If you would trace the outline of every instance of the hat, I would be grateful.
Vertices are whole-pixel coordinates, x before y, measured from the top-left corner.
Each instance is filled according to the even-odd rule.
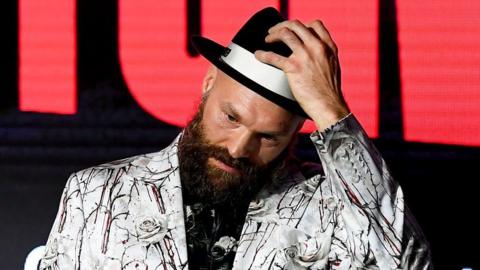
[[[218,68],[235,80],[260,95],[278,105],[291,112],[306,118],[309,118],[295,99],[292,93],[285,73],[280,69],[271,65],[266,64],[256,59],[253,53],[257,50],[271,51],[286,57],[290,56],[292,52],[290,48],[282,42],[265,43],[265,38],[268,34],[269,28],[286,19],[274,8],[268,7],[254,14],[243,26],[234,37],[227,48],[207,38],[199,36],[192,36],[191,40],[197,51]]]

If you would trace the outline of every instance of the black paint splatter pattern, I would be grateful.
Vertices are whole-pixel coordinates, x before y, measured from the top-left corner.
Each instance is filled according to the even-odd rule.
[[[306,164],[283,179],[275,179],[271,185],[263,189],[249,205],[239,239],[231,239],[229,235],[222,235],[217,241],[235,251],[233,269],[431,269],[429,246],[405,206],[402,190],[390,175],[386,164],[353,115],[349,115],[326,131],[312,133],[311,139],[323,164]],[[186,225],[187,212],[183,201],[178,168],[177,147],[178,137],[171,145],[160,152],[138,156],[87,169],[73,174],[68,180],[61,199],[59,210],[47,242],[46,252],[40,264],[40,269],[189,269],[198,269],[194,259],[188,260]]]

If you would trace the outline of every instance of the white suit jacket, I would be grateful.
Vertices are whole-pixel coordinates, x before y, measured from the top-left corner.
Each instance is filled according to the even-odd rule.
[[[428,245],[404,206],[404,198],[401,188],[391,177],[384,161],[353,115],[349,115],[322,133],[314,132],[310,136],[323,165],[288,173],[287,177],[275,180],[273,184],[263,189],[250,205],[238,244],[233,269],[430,269],[430,254]],[[40,264],[40,269],[188,269],[188,264],[181,182],[179,176],[177,149],[180,134],[171,145],[159,152],[137,156],[83,170],[71,175],[64,190],[57,215],[47,242],[46,252]]]

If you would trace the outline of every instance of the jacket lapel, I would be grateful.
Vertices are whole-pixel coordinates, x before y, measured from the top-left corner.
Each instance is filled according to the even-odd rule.
[[[311,226],[304,226],[301,222],[304,218],[309,219],[312,211],[309,206],[311,206],[312,202],[317,200],[314,195],[319,184],[319,178],[313,178],[309,181],[305,181],[305,177],[299,172],[295,172],[282,179],[276,179],[273,185],[267,187],[260,192],[254,201],[250,203],[249,208],[239,241],[233,269],[269,269],[273,265],[277,266],[286,264],[291,258],[291,249],[299,243],[308,239],[313,233],[314,228]]]
[[[305,177],[298,172],[283,179],[276,179],[273,185],[267,187],[259,193],[256,199],[250,203],[249,208],[239,241],[233,269],[264,267],[269,268],[268,264],[278,260],[279,252],[278,248],[287,247],[305,238],[311,229],[303,228],[298,226],[312,200],[319,183],[310,181],[304,182]],[[168,261],[175,265],[176,269],[185,269],[188,264],[187,257],[187,249],[182,190],[179,172],[178,149],[178,143],[181,133],[169,146],[159,153],[152,155],[148,162],[141,164],[134,164],[144,168],[149,175],[145,175],[145,180],[155,182],[155,188],[152,192],[160,211],[167,217],[168,231],[164,239],[165,247],[164,253],[169,255]]]
[[[188,264],[187,257],[187,248],[183,204],[181,183],[179,174],[178,149],[178,142],[181,136],[181,133],[169,146],[160,152],[151,155],[148,161],[141,160],[136,161],[144,164],[132,164],[138,166],[146,174],[142,178],[146,181],[152,182],[151,189],[148,193],[155,201],[158,208],[158,212],[163,215],[166,228],[165,236],[159,246],[163,259],[167,266],[171,266],[176,265],[170,269],[185,269]]]

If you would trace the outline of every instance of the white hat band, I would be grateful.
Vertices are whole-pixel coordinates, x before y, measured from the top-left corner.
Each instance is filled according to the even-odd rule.
[[[240,46],[232,42],[228,47],[231,51],[225,56],[221,56],[222,60],[243,75],[269,90],[291,100],[296,101],[292,93],[285,73],[281,70],[257,60],[254,54]]]

